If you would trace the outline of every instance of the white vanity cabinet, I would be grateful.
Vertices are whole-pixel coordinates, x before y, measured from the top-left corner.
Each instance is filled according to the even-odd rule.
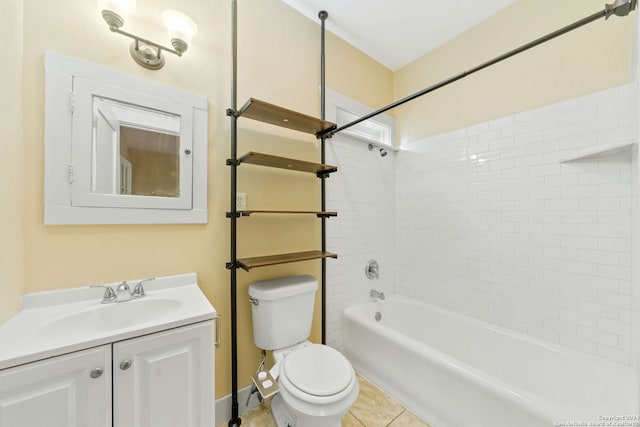
[[[214,426],[213,359],[213,322],[210,321],[120,342],[113,345],[114,427],[210,427]]]
[[[111,410],[112,385],[111,378],[111,345],[105,345],[98,347],[48,359],[0,371],[0,427],[79,427],[83,426],[100,427],[112,427]]]
[[[0,371],[0,427],[210,427],[214,425],[214,333],[213,321],[205,321],[51,358]]]

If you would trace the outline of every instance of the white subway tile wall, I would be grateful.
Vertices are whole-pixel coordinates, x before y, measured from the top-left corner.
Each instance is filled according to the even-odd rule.
[[[397,291],[402,294],[511,329],[618,362],[631,365],[631,230],[633,157],[629,151],[613,151],[604,156],[559,162],[599,145],[636,141],[635,92],[633,86],[625,86],[493,121],[411,144],[397,156],[396,201],[397,208],[398,274]]]
[[[605,144],[637,141],[637,102],[635,84],[619,87],[404,145],[401,151],[383,158],[367,150],[367,145],[344,141],[336,136],[328,146],[328,161],[339,165],[339,172],[327,180],[328,208],[339,211],[339,217],[328,221],[328,247],[340,254],[337,262],[328,261],[328,343],[341,349],[341,318],[344,308],[369,300],[368,292],[371,287],[397,293],[623,364],[635,365],[637,350],[632,348],[632,323],[638,319],[632,315],[632,293],[639,307],[637,276],[632,274],[632,215],[635,187],[639,179],[631,150],[610,151],[606,155],[562,162]],[[374,257],[381,263],[381,280],[372,282],[364,277],[364,263]]]
[[[396,259],[395,200],[395,154],[392,150],[383,158],[377,149],[369,152],[367,144],[339,135],[334,137],[327,143],[326,162],[338,166],[338,171],[326,180],[327,190],[327,209],[338,211],[338,217],[327,219],[327,249],[338,253],[338,260],[327,260],[327,343],[337,349],[342,350],[342,313],[348,307],[370,301],[369,293],[371,289],[380,290],[388,294],[394,292]],[[365,264],[372,259],[377,260],[380,267],[378,280],[368,279],[365,275]]]

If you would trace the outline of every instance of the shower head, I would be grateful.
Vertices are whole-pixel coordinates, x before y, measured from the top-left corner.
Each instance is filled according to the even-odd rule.
[[[379,148],[372,144],[370,144],[368,145],[369,151],[373,151],[376,149],[378,149],[381,157],[385,157],[388,153],[384,148]]]

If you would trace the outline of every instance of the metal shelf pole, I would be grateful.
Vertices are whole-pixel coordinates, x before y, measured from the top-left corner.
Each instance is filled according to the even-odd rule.
[[[231,347],[232,405],[231,418],[228,423],[228,427],[239,427],[242,421],[239,416],[238,391],[237,336],[237,212],[236,202],[237,184],[237,70],[237,0],[232,0],[232,62],[231,85],[231,110],[229,115],[231,119],[230,140],[230,160],[229,164],[231,173],[230,206],[230,256],[231,260],[229,265],[230,273],[231,331]]]
[[[328,17],[328,13],[324,10],[319,12],[319,17],[321,21],[321,65],[320,76],[321,82],[320,86],[321,92],[321,119],[325,120],[326,110],[325,55],[325,22]],[[326,344],[326,265],[327,261],[324,257],[321,261],[321,290],[322,332],[321,336],[322,344]],[[321,210],[326,211],[326,183],[327,175],[321,176]],[[326,217],[321,217],[321,239],[322,251],[326,252],[327,248],[326,241]],[[321,163],[325,164],[326,151],[325,146],[326,139],[323,135],[321,138]]]

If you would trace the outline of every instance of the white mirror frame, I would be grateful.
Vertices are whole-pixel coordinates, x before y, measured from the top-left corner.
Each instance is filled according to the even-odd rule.
[[[51,52],[45,53],[45,183],[44,224],[132,224],[207,223],[207,125],[207,98],[165,86],[90,63]],[[92,117],[92,111],[84,111],[88,104],[85,99],[74,99],[79,95],[76,86],[79,81],[83,87],[89,81],[93,87],[113,88],[113,94],[130,94],[137,100],[136,104],[151,108],[158,109],[158,105],[164,105],[174,113],[179,112],[184,140],[180,147],[181,151],[188,150],[193,172],[184,178],[191,179],[188,203],[176,204],[172,198],[123,195],[107,195],[104,206],[73,206],[72,201],[73,193],[78,191],[78,181],[74,187],[74,180],[78,179],[89,192],[90,187],[86,181],[91,173],[80,173],[91,168],[90,140],[86,141],[87,146],[80,150],[73,146],[74,132],[78,127],[78,118],[85,120]],[[85,157],[86,163],[79,161]],[[83,108],[82,112],[73,110]],[[109,198],[115,203],[108,203]],[[110,97],[119,100],[117,96]]]

